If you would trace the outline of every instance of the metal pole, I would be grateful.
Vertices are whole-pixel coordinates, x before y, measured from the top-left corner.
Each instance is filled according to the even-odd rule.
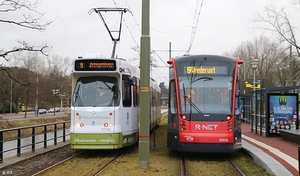
[[[37,72],[36,83],[36,99],[35,112],[36,118],[39,114],[38,109],[38,74]]]
[[[254,111],[255,125],[255,131],[257,135],[257,124],[256,109],[256,96],[255,85],[256,87],[255,80],[256,82],[255,77],[255,68],[254,68],[253,83],[254,88],[253,86],[254,94],[254,101],[255,103],[254,104],[255,108],[254,106]]]
[[[300,175],[300,161],[299,163],[300,155],[300,146],[298,146],[298,175]]]
[[[292,86],[292,45],[290,45],[290,49],[289,64],[289,69],[288,82],[288,86]]]
[[[252,59],[252,67],[254,72],[253,75],[253,87],[252,102],[252,107],[251,107],[252,109],[251,122],[250,121],[251,127],[251,132],[253,132],[253,124],[254,124],[253,122],[255,118],[256,134],[257,132],[257,125],[256,110],[256,93],[255,88],[256,90],[256,86],[255,81],[256,83],[255,76],[255,71],[257,67],[258,63],[258,59],[254,59],[253,61]]]
[[[169,59],[171,59],[171,42],[169,42]]]
[[[150,34],[149,36],[150,27],[149,23],[150,19],[150,0],[142,0],[142,27],[141,42],[140,65],[140,79],[141,77],[140,83],[141,87],[140,88],[140,117],[139,140],[139,168],[149,168],[149,151],[150,145],[149,147],[150,141],[149,129],[150,121],[149,123],[150,115],[150,90],[151,92],[150,85]]]
[[[245,94],[246,92],[246,88],[245,81],[246,77],[245,70],[245,64],[243,64],[243,68],[244,80],[243,78],[244,84],[244,89],[243,93]]]
[[[254,72],[253,83],[253,87],[254,85],[253,90],[255,91],[256,84],[255,83],[256,79],[255,81],[255,70],[254,68]]]
[[[111,58],[114,58],[115,57],[115,53],[116,49],[117,40],[114,40],[114,43],[112,53]]]
[[[10,115],[12,112],[12,79],[10,79]]]

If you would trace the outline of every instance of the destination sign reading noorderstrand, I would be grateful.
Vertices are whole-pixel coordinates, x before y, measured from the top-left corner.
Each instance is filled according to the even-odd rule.
[[[227,67],[225,66],[213,66],[207,67],[209,66],[204,67],[200,66],[201,67],[188,66],[186,67],[185,68],[185,74],[227,74]]]
[[[114,60],[92,60],[86,59],[88,60],[79,60],[75,61],[75,70],[78,71],[115,71],[116,69],[116,61]]]

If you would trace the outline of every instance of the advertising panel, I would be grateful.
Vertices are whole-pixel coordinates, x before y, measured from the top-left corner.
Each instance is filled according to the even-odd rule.
[[[280,133],[280,129],[295,130],[298,125],[298,94],[294,94],[290,93],[286,94],[278,94],[270,93],[268,94],[269,106],[269,134],[278,134]]]

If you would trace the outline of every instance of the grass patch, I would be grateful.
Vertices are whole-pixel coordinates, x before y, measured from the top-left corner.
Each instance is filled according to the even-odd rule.
[[[69,121],[70,119],[70,115],[63,115],[61,116],[55,116],[39,117],[35,118],[19,119],[1,120],[0,123],[0,128],[1,130],[6,129],[16,128],[23,127],[31,126],[57,122]],[[4,132],[3,135],[3,140],[15,139],[18,135],[17,130],[13,130],[13,131]],[[26,129],[22,129],[21,132],[21,136],[24,137],[31,136],[32,134],[32,130],[33,129],[30,128]],[[35,130],[35,134],[40,134],[44,132],[44,127],[36,127]],[[50,125],[52,126],[47,126],[47,131],[54,131],[54,125]],[[63,124],[58,124],[56,129],[61,129],[63,128]],[[67,123],[65,128],[69,128],[69,123]]]
[[[134,176],[137,175],[158,176],[156,175],[169,176],[180,175],[181,171],[181,153],[176,152],[172,151],[166,146],[167,142],[167,115],[164,115],[160,124],[155,131],[156,141],[155,141],[158,147],[156,150],[151,149],[154,142],[154,133],[151,133],[150,143],[149,145],[150,149],[149,158],[149,168],[139,168],[139,153],[138,144],[134,147],[129,149],[130,151],[116,161],[113,166],[107,168],[102,175],[130,175]],[[229,162],[223,159],[228,157],[233,160],[233,162],[239,166],[246,175],[255,176],[267,176],[271,175],[262,168],[255,163],[251,157],[246,153],[242,151],[239,151],[235,153],[224,154],[224,157],[220,157],[219,153],[211,156],[199,153],[189,155],[189,159],[186,163],[189,168],[188,171],[188,175],[233,175],[237,173],[231,166]]]
[[[166,145],[167,143],[167,115],[164,115],[160,124],[155,130],[155,136],[152,132],[149,143],[150,152],[149,150],[149,168],[139,168],[139,148],[138,143],[133,146],[128,147],[128,148],[121,157],[116,160],[111,166],[106,169],[102,175],[114,175],[118,176],[123,175],[140,175],[155,176],[159,175],[166,176],[180,175],[181,155],[180,153],[171,151]],[[188,157],[190,160],[186,163],[189,168],[188,173],[190,175],[232,175],[231,171],[226,167],[230,164],[226,162],[218,155],[209,157],[198,154],[194,154]],[[253,159],[246,153],[242,151],[238,151],[233,154],[229,154],[224,157],[230,159],[247,175],[254,176],[261,175],[270,175],[262,168],[254,163]],[[19,127],[31,125],[36,125],[70,120],[70,115],[58,117],[49,117],[21,119],[0,121],[0,128],[2,129]],[[92,162],[99,160],[100,159],[95,158],[91,160],[97,151],[96,150],[89,153],[93,154],[86,159],[77,160],[83,165],[86,164],[85,161]],[[60,173],[69,172],[70,175],[74,174],[75,168],[66,171],[66,166],[57,170],[59,171],[56,175]],[[14,133],[7,133],[4,138],[11,138],[17,135]],[[44,128],[38,128],[35,133],[43,133]],[[31,135],[31,130],[23,132],[22,135]],[[154,135],[155,137],[155,143],[157,147],[157,150],[152,149],[154,142]],[[53,126],[46,130],[51,131]],[[74,163],[75,167],[79,163]],[[92,163],[86,163],[90,166]],[[206,168],[200,167],[201,166],[206,166]],[[72,163],[68,163],[68,165],[72,165]],[[87,165],[85,169],[88,169]],[[223,170],[219,168],[224,168]]]

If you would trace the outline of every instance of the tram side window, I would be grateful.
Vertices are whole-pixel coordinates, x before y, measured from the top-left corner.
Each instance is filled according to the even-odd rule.
[[[236,85],[236,96],[239,96],[240,92],[240,84],[239,80],[237,80]]]
[[[151,103],[151,107],[155,107],[156,103],[155,105],[155,91],[152,87],[151,89],[151,101],[150,101]]]
[[[134,107],[140,106],[139,105],[139,79],[135,77],[134,78],[133,83],[134,81],[133,88],[133,101]]]
[[[129,76],[125,75],[123,75],[122,80],[123,88],[122,92],[123,102],[123,106],[126,107],[131,107],[131,87],[129,79]]]
[[[176,113],[177,111],[177,107],[176,103],[177,105],[176,99],[177,101],[176,97],[175,84],[174,80],[173,80],[170,82],[169,91],[170,89],[169,93],[170,91],[169,98],[169,106],[171,113]]]

